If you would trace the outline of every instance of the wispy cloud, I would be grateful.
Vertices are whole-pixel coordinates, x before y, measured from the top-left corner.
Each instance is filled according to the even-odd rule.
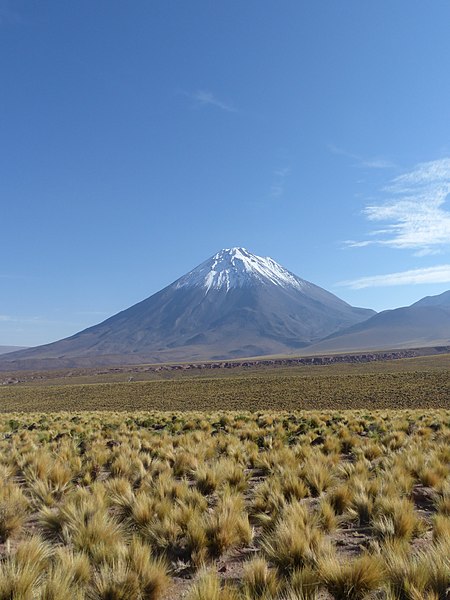
[[[450,264],[445,264],[439,266],[410,270],[382,275],[370,276],[348,281],[341,282],[337,285],[358,289],[376,287],[382,287],[404,285],[450,283]]]
[[[48,322],[45,320],[38,316],[28,317],[21,317],[9,315],[0,315],[0,322],[7,323],[31,323]]]
[[[238,112],[236,108],[231,104],[220,99],[211,92],[206,90],[198,90],[193,93],[186,93],[187,96],[193,100],[196,107],[214,107],[227,112]]]
[[[417,165],[414,169],[393,179],[382,191],[386,198],[380,203],[367,205],[363,212],[368,220],[374,222],[384,222],[385,226],[381,229],[372,230],[369,234],[369,239],[357,241],[351,240],[347,242],[347,246],[358,247],[374,244],[395,248],[416,250],[416,257],[439,253],[443,247],[450,245],[450,211],[445,201],[450,193],[450,157]]]
[[[340,147],[333,144],[328,144],[328,150],[334,154],[347,157],[355,161],[355,166],[360,168],[362,167],[372,169],[390,169],[397,168],[397,165],[391,161],[385,158],[381,157],[374,157],[368,158],[348,151]]]
[[[24,316],[4,315],[0,315],[0,323],[10,323],[32,325],[58,325],[79,326],[79,323],[61,320],[50,319],[40,316]]]
[[[367,159],[361,159],[361,165],[368,168],[375,169],[391,169],[396,168],[395,163],[386,159],[379,158]]]
[[[273,174],[274,178],[270,191],[271,198],[277,199],[282,197],[284,193],[285,187],[286,178],[287,178],[290,172],[290,167],[282,167],[284,168],[279,168],[275,170]]]

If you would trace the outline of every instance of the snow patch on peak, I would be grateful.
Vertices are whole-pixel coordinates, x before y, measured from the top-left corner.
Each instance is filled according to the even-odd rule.
[[[178,280],[175,284],[177,289],[187,286],[194,286],[206,288],[206,293],[211,290],[223,290],[228,291],[233,288],[247,287],[259,283],[270,283],[282,287],[294,288],[298,290],[304,289],[308,283],[287,270],[269,257],[261,257],[253,254],[241,247],[234,247],[221,250],[209,259]]]

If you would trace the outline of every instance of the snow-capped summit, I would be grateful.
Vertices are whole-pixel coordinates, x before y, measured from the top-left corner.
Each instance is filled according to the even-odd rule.
[[[270,283],[282,287],[288,287],[302,290],[308,283],[287,270],[271,258],[258,256],[241,247],[222,249],[212,257],[191,271],[176,282],[177,289],[187,286],[199,286],[205,288],[207,292],[211,290],[227,290],[250,286],[256,283]]]

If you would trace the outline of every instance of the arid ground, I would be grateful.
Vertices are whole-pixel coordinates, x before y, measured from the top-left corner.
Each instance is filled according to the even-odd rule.
[[[0,598],[65,600],[69,598],[179,600],[303,600],[324,599],[447,600],[450,583],[450,380],[447,355],[359,365],[350,364],[315,367],[264,368],[192,375],[181,372],[151,373],[55,373],[0,387],[0,445]]]

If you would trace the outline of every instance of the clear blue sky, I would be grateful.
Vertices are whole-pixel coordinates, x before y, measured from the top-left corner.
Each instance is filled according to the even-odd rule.
[[[329,290],[355,305],[384,309],[403,305],[450,288],[450,3],[446,0],[290,1],[80,0],[0,0],[0,192],[1,214],[0,251],[0,344],[36,345],[67,336],[151,295],[222,248],[240,245],[257,254],[272,257],[298,275]]]

